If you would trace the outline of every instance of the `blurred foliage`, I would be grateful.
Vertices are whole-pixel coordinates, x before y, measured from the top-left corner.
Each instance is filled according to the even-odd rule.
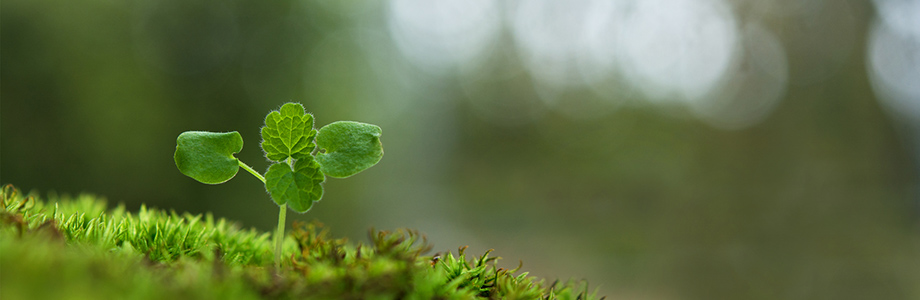
[[[259,116],[287,101],[300,102],[320,116],[317,127],[335,120],[360,120],[380,125],[387,154],[378,166],[347,181],[330,180],[325,186],[329,196],[299,220],[320,219],[337,235],[360,237],[367,228],[413,227],[429,234],[438,248],[467,243],[478,252],[493,247],[504,256],[523,258],[538,276],[583,277],[600,284],[602,294],[638,298],[910,299],[918,297],[917,167],[904,125],[884,115],[869,85],[863,59],[866,28],[873,11],[869,1],[848,1],[845,18],[837,8],[824,15],[807,4],[779,1],[761,5],[732,1],[741,20],[759,19],[785,44],[791,80],[781,103],[762,123],[732,132],[711,128],[678,105],[648,105],[631,98],[612,103],[590,91],[570,88],[555,97],[566,101],[549,108],[540,101],[541,89],[513,54],[513,42],[502,40],[479,72],[431,74],[405,63],[385,30],[387,2],[253,1],[8,1],[0,3],[1,182],[46,191],[100,193],[137,210],[140,204],[195,213],[209,212],[266,230],[273,226],[274,209],[257,180],[234,180],[220,186],[204,186],[178,173],[171,160],[177,134],[185,130],[229,131],[239,129],[244,141],[258,141]],[[845,49],[827,49],[809,28],[832,29],[828,39],[850,45]],[[251,142],[238,157],[247,162],[265,161]],[[758,13],[761,6],[817,13]],[[500,99],[510,99],[510,107],[488,102]],[[251,163],[258,170],[269,164]]]

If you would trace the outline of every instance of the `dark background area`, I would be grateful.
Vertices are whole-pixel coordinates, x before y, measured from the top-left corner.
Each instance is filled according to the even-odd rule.
[[[288,220],[321,220],[336,235],[364,242],[367,229],[415,228],[425,233],[442,253],[467,244],[475,254],[494,247],[504,267],[524,261],[524,270],[548,279],[586,279],[610,299],[915,299],[920,297],[920,257],[918,243],[917,143],[920,107],[920,4],[916,1],[504,1],[202,1],[6,0],[0,3],[0,181],[23,189],[64,194],[94,193],[134,210],[143,205],[173,210],[215,214],[267,232],[274,227],[278,211],[259,181],[244,172],[223,185],[204,185],[180,174],[172,159],[177,135],[185,130],[240,131],[246,144],[238,157],[260,171],[268,167],[258,145],[264,115],[288,101],[299,102],[315,115],[317,127],[339,120],[356,120],[382,126],[385,156],[377,166],[346,180],[327,179],[324,199],[304,215],[288,212]]]

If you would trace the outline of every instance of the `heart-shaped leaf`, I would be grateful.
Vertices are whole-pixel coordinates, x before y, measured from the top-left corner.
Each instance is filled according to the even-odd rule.
[[[266,184],[265,185],[273,200],[279,205],[287,204],[292,209],[300,213],[304,213],[310,209],[313,202],[320,200],[323,194],[323,188],[321,184],[326,178],[320,170],[320,165],[314,160],[312,156],[308,156],[303,159],[295,161],[293,170],[287,163],[278,163],[271,165],[265,175]]]
[[[177,167],[182,173],[198,181],[208,184],[217,184],[225,182],[235,176],[239,168],[239,160],[232,155],[242,150],[243,142],[241,135],[237,131],[222,133],[195,131],[187,131],[179,135],[174,159]]]
[[[316,155],[316,159],[321,166],[323,173],[329,176],[340,178],[348,177],[360,172],[378,163],[384,154],[380,138],[382,132],[381,128],[375,125],[350,121],[339,121],[327,125],[320,129],[316,138],[317,145],[325,151]]]
[[[263,139],[261,146],[267,158],[280,163],[290,157],[298,160],[310,155],[315,148],[314,138],[317,132],[313,127],[313,116],[305,113],[304,107],[298,103],[286,103],[281,107],[280,111],[272,111],[266,116],[265,125],[261,130],[261,134]]]

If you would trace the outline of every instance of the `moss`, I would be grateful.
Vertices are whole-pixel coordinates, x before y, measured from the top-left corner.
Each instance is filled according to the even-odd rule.
[[[142,208],[136,213],[127,212],[120,206],[109,210],[104,201],[89,195],[44,201],[33,195],[26,195],[8,184],[0,193],[0,298],[7,299],[383,299],[592,299],[596,297],[583,282],[552,283],[548,285],[517,268],[512,270],[497,268],[489,251],[477,257],[467,258],[463,246],[456,253],[425,255],[431,248],[424,236],[413,230],[380,231],[370,230],[370,242],[354,244],[330,237],[320,223],[296,224],[284,243],[286,257],[280,269],[273,267],[269,234],[240,228],[231,222],[208,215],[193,215]]]

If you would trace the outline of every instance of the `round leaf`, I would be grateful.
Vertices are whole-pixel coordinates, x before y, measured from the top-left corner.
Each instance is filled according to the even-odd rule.
[[[307,156],[306,158],[296,161],[293,170],[287,163],[278,163],[271,165],[265,175],[266,183],[265,185],[273,200],[279,205],[287,204],[291,209],[300,213],[304,213],[310,209],[313,202],[320,200],[323,194],[322,182],[324,182],[325,177],[321,171],[318,163],[314,160],[312,156]]]
[[[302,159],[310,154],[315,148],[314,139],[316,135],[316,131],[313,127],[313,116],[305,113],[304,107],[298,103],[285,103],[279,111],[272,111],[266,116],[265,125],[261,130],[261,134],[263,139],[261,146],[267,158],[280,163],[290,157],[296,159]]]
[[[235,176],[239,168],[239,160],[232,155],[242,150],[243,142],[241,135],[237,131],[222,133],[195,131],[187,131],[179,135],[174,159],[177,167],[182,173],[198,181],[208,184],[217,184],[225,182]]]
[[[316,143],[325,152],[317,153],[316,158],[326,175],[339,178],[343,178],[351,176],[373,166],[380,161],[383,155],[383,149],[379,138],[382,133],[381,128],[375,125],[350,121],[339,121],[327,125],[320,129],[316,138]]]

